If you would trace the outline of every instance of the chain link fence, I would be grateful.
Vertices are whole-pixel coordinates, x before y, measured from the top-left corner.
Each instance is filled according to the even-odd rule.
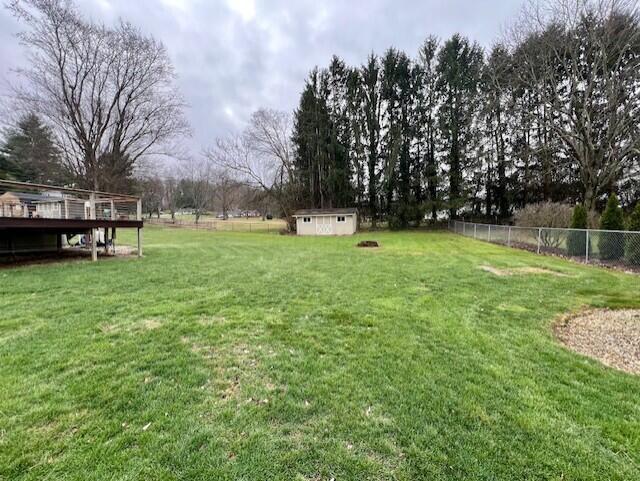
[[[475,223],[459,221],[449,221],[449,230],[468,237],[489,242],[527,250],[541,254],[549,254],[565,257],[579,262],[640,270],[640,232],[584,229],[533,227],[522,227]]]

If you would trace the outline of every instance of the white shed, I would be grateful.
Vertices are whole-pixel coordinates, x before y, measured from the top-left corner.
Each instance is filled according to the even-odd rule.
[[[333,209],[305,209],[295,212],[294,216],[296,219],[297,235],[352,235],[356,233],[357,225],[357,210],[354,208],[337,208]]]

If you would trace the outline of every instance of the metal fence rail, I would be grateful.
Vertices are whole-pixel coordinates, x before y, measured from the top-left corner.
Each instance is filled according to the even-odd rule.
[[[640,269],[640,232],[538,227],[522,227],[475,223],[460,221],[449,221],[449,230],[468,237],[489,242],[523,249],[542,254],[550,254],[565,257],[580,262],[636,269]]]

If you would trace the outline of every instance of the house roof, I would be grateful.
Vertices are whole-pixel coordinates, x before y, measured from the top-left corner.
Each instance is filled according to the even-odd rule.
[[[356,208],[333,208],[329,209],[303,209],[296,211],[293,215],[293,217],[309,216],[322,215],[354,215],[358,212]]]
[[[52,192],[45,194],[30,193],[24,192],[16,192],[8,191],[1,195],[0,196],[0,202],[7,204],[11,203],[16,204],[24,203],[53,202],[61,202],[63,199],[59,193]]]
[[[20,199],[15,193],[11,192],[5,192],[4,194],[0,195],[0,202],[1,204],[10,205],[20,205]]]

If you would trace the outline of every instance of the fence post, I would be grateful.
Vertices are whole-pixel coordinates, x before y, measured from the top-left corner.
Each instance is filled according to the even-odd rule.
[[[474,239],[476,239],[477,235],[477,226],[478,225],[474,224]]]
[[[586,233],[586,246],[585,259],[585,263],[588,264],[589,262],[589,258],[590,236],[589,234],[590,232],[587,228]]]
[[[511,246],[511,226],[509,226],[508,229],[508,237],[507,244],[510,248]]]
[[[491,224],[489,224],[488,231],[488,242],[491,242]]]
[[[541,246],[541,233],[542,229],[540,228],[538,228],[538,232],[537,247],[537,253],[540,254]]]

